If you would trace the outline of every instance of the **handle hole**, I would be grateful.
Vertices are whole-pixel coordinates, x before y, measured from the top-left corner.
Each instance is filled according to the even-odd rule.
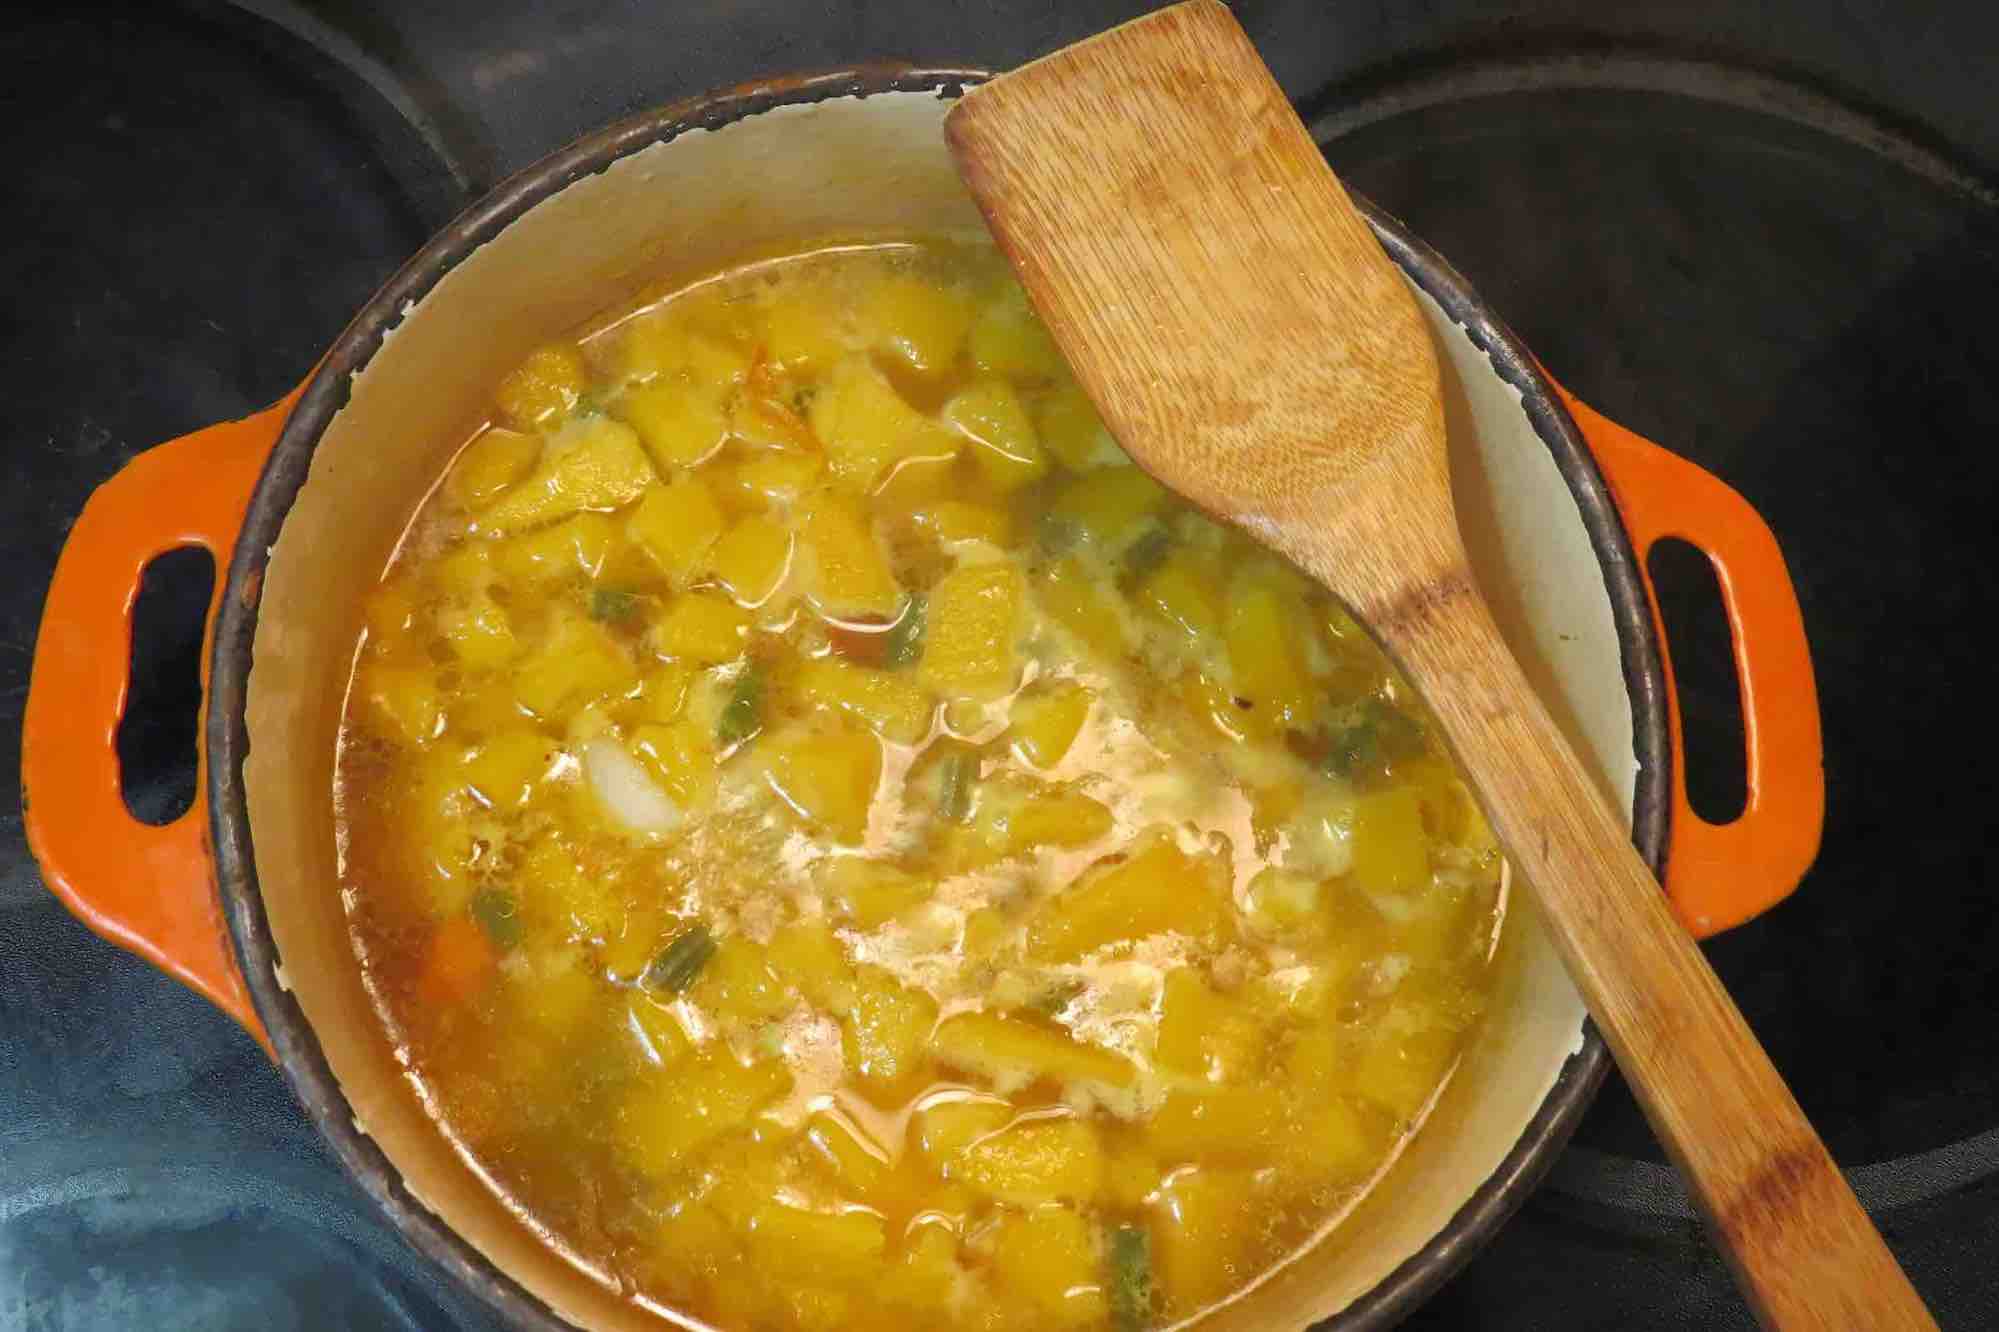
[[[1680,706],[1684,746],[1683,759],[1689,803],[1700,817],[1715,825],[1733,822],[1743,813],[1747,797],[1746,738],[1731,630],[1717,577],[1706,553],[1679,537],[1655,541],[1647,561],[1670,650]]]
[[[201,706],[200,666],[206,616],[215,581],[215,561],[205,548],[189,546],[162,553],[145,566],[134,611],[127,704],[115,737],[122,793],[127,810],[140,822],[159,827],[181,817],[191,806],[196,792],[198,731]]]

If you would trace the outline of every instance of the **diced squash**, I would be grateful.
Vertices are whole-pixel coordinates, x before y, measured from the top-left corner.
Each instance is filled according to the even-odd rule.
[[[1042,400],[1036,415],[1039,437],[1049,452],[1065,467],[1078,472],[1105,466],[1127,465],[1129,461],[1102,422],[1093,405],[1081,389],[1072,383],[1057,389]]]
[[[942,419],[973,442],[972,460],[993,488],[1005,495],[1046,475],[1049,463],[1032,422],[1012,387],[1004,380],[986,378],[960,391],[943,407]]]
[[[905,673],[863,667],[834,656],[805,661],[794,677],[797,696],[807,705],[840,710],[866,723],[885,738],[902,744],[918,743],[929,732],[935,705],[925,690]]]
[[[1113,662],[1124,657],[1129,647],[1124,614],[1107,589],[1080,560],[1068,556],[1053,562],[1035,588],[1041,609],[1070,632],[1083,647]]]
[[[885,1225],[879,1216],[863,1211],[832,1213],[813,1212],[772,1202],[758,1207],[751,1216],[748,1239],[752,1259],[765,1274],[774,1271],[814,1275],[818,1280],[840,1283],[865,1279],[866,1269],[881,1258],[886,1248]]]
[[[714,952],[701,969],[693,986],[686,991],[688,999],[711,1016],[726,1022],[749,1023],[767,1021],[789,1011],[793,1002],[786,986],[770,971],[766,949],[742,934],[730,934],[717,942]]]
[[[1171,553],[1163,563],[1140,583],[1136,596],[1141,606],[1198,645],[1219,642],[1223,622],[1222,597],[1208,560],[1183,547]]]
[[[668,312],[634,318],[617,330],[612,360],[612,371],[621,378],[653,381],[668,379],[706,390],[713,396],[745,379],[752,359],[745,350],[724,339],[689,327],[685,321]]]
[[[1217,1081],[1238,1081],[1255,1072],[1267,1037],[1260,1024],[1240,1003],[1217,994],[1194,970],[1182,969],[1169,973],[1165,981],[1155,1057],[1161,1066],[1182,1074]]]
[[[1174,1312],[1189,1314],[1228,1294],[1238,1283],[1238,1266],[1265,1220],[1266,1209],[1253,1204],[1254,1187],[1247,1171],[1205,1169],[1176,1175],[1162,1189],[1151,1210],[1156,1280]]]
[[[926,1045],[939,1013],[934,998],[922,991],[901,986],[888,973],[871,970],[860,973],[854,1004],[843,1020],[843,1045],[847,1071],[872,1093],[885,1094],[903,1086],[921,1067]]]
[[[1011,541],[1012,521],[1005,510],[992,506],[942,498],[915,510],[911,516],[918,527],[933,534],[940,543],[950,546],[960,542],[980,541],[1003,547]]]
[[[664,379],[630,389],[612,406],[616,417],[631,428],[660,472],[695,466],[719,449],[730,433],[730,418],[711,391],[673,379]]]
[[[956,455],[907,458],[897,463],[878,481],[872,492],[872,496],[882,511],[914,511],[950,498],[965,499],[964,488]]]
[[[820,612],[838,618],[877,616],[891,620],[902,606],[903,592],[890,568],[885,551],[861,505],[849,498],[826,492],[809,500],[800,517],[801,549],[806,561],[802,571],[806,591]]]
[[[1233,932],[1231,908],[1219,885],[1217,868],[1211,858],[1187,856],[1170,838],[1160,838],[1119,862],[1099,865],[1067,889],[1042,902],[1028,924],[1028,956],[1045,963],[1072,963],[1104,946],[1171,931],[1199,939],[1228,938]]]
[[[637,499],[657,476],[631,428],[606,418],[594,418],[552,439],[535,469],[493,502],[479,515],[482,528],[498,533],[515,532],[561,519],[581,510],[609,510]]]
[[[1169,500],[1166,492],[1144,472],[1134,467],[1100,469],[1079,475],[1065,486],[1042,520],[1046,533],[1058,543],[1065,541],[1096,548],[1117,556],[1154,525],[1156,516]]]
[[[960,1150],[952,1166],[953,1177],[1002,1203],[1024,1207],[1057,1201],[1092,1202],[1103,1186],[1104,1160],[1095,1131],[1077,1118],[1041,1118],[1020,1119],[998,1132],[977,1138]]]
[[[1020,1087],[1042,1077],[1061,1083],[1072,1081],[1119,1089],[1130,1087],[1138,1074],[1131,1062],[1104,1049],[1079,1043],[1061,1029],[1021,1019],[982,1013],[962,1013],[944,1020],[933,1037],[933,1051],[943,1063],[988,1077],[1003,1090]]]
[[[515,655],[518,645],[507,612],[487,595],[480,595],[450,602],[439,608],[436,619],[439,632],[457,660],[471,670],[492,670],[506,665]]]
[[[516,880],[520,888],[522,911],[529,923],[559,938],[578,937],[603,937],[617,929],[620,904],[611,883],[599,875],[588,873],[579,863],[573,848],[556,838],[545,837],[532,844],[523,854]]]
[[[1300,606],[1291,603],[1274,579],[1259,574],[1238,579],[1230,590],[1225,633],[1234,692],[1265,714],[1264,724],[1309,728],[1314,714],[1308,706],[1314,691],[1302,654],[1302,638],[1307,626]]]
[[[1423,824],[1421,803],[1417,792],[1405,786],[1394,786],[1358,795],[1352,807],[1350,840],[1352,859],[1349,875],[1351,883],[1370,892],[1407,893],[1425,886],[1431,882],[1427,838]]]
[[[434,670],[427,666],[403,665],[377,660],[364,662],[357,675],[357,692],[365,699],[387,735],[409,745],[422,745],[442,732],[444,717],[443,701]]]
[[[387,578],[370,590],[363,604],[363,618],[370,644],[383,652],[390,652],[415,628],[420,612],[420,601],[416,580],[407,573],[398,573]]]
[[[1457,1052],[1456,1040],[1448,1030],[1432,1029],[1406,1033],[1389,1031],[1381,1033],[1363,1050],[1353,1074],[1353,1085],[1359,1096],[1404,1122],[1420,1110],[1442,1081]]]
[[[631,715],[636,721],[664,723],[674,721],[683,715],[695,677],[695,668],[686,663],[669,661],[656,663],[643,676],[639,696],[631,704]]]
[[[881,743],[871,734],[839,730],[798,734],[772,748],[768,775],[773,789],[792,808],[834,840],[849,845],[861,842],[881,771]]]
[[[751,621],[747,612],[720,594],[704,591],[687,593],[671,601],[653,628],[652,644],[661,655],[701,665],[714,665],[733,660],[744,653]]]
[[[1008,1214],[999,1222],[993,1243],[993,1271],[1000,1285],[1035,1309],[1037,1326],[1074,1327],[1101,1325],[1109,1308],[1101,1283],[1101,1266],[1091,1226],[1076,1212],[1066,1207],[1039,1207],[1025,1213]]]
[[[797,989],[809,1003],[838,1017],[850,1011],[855,1001],[856,975],[844,948],[824,922],[799,921],[779,929],[772,938],[767,955],[768,964],[781,980]]]
[[[523,1042],[544,1050],[551,1047],[542,1042],[556,1043],[580,1024],[600,1000],[600,988],[597,977],[578,963],[577,954],[566,950],[532,963],[526,971],[507,973],[512,1006],[523,1033]]]
[[[701,808],[713,797],[717,783],[716,760],[711,728],[700,725],[690,718],[681,717],[667,723],[642,723],[631,732],[631,752],[680,809]]]
[[[1309,1176],[1348,1179],[1368,1171],[1382,1160],[1391,1145],[1392,1121],[1366,1114],[1338,1099],[1301,1108],[1278,1143],[1278,1153],[1290,1168]]]
[[[924,375],[938,375],[954,366],[974,316],[974,307],[967,293],[959,288],[941,285],[911,274],[891,273],[871,285],[861,300],[857,321],[874,347],[915,372]]]
[[[510,581],[531,585],[554,583],[576,578],[596,579],[607,566],[618,535],[614,521],[602,513],[586,512],[553,525],[493,543],[495,571]]]
[[[945,575],[933,589],[928,603],[925,639],[918,675],[927,687],[948,699],[993,699],[1013,689],[1020,670],[1016,645],[1022,593],[1020,574],[1006,563],[963,566]]]
[[[1164,1163],[1203,1162],[1257,1164],[1282,1140],[1288,1127],[1288,1103],[1276,1087],[1252,1085],[1248,1086],[1219,1086],[1171,1092],[1146,1127],[1146,1141],[1153,1154]]]
[[[496,392],[496,405],[501,419],[517,430],[526,431],[566,415],[574,406],[588,382],[588,370],[579,348],[573,343],[554,343],[538,348],[502,380]]]
[[[801,298],[774,300],[762,311],[763,346],[772,365],[787,373],[810,372],[829,366],[848,351],[850,341],[841,313],[830,303]]]
[[[825,894],[830,908],[842,919],[861,930],[873,930],[911,908],[931,899],[934,883],[882,862],[849,855],[825,859],[818,864],[815,881]]]
[[[724,517],[709,488],[696,476],[678,476],[666,485],[648,489],[627,521],[627,532],[677,587],[684,585],[701,568],[709,551],[724,531]]]
[[[740,605],[755,609],[771,599],[783,582],[792,560],[793,538],[789,528],[768,518],[753,515],[740,519],[717,541],[709,557],[711,569],[729,595]]]
[[[740,511],[784,510],[796,505],[817,482],[825,466],[819,454],[760,452],[733,462],[724,461],[704,467],[704,473],[718,497]]]
[[[1067,369],[1058,348],[1028,304],[1025,294],[1019,286],[1009,282],[978,314],[968,334],[968,348],[973,363],[980,371],[1013,379],[1053,379],[1067,375]]]
[[[506,812],[525,806],[559,754],[559,750],[546,736],[522,726],[487,737],[465,757],[466,777],[475,796],[486,807]]]
[[[635,1169],[655,1179],[664,1179],[699,1151],[747,1122],[754,1113],[789,1090],[793,1080],[785,1065],[771,1060],[743,1066],[725,1051],[705,1052],[667,1078],[642,1083],[619,1108],[617,1134],[623,1154]]]
[[[1163,1181],[1164,1173],[1158,1161],[1139,1144],[1132,1142],[1116,1142],[1107,1150],[1103,1199],[1112,1207],[1135,1210],[1144,1206]]]
[[[1110,832],[1114,824],[1113,814],[1105,805],[1080,791],[1058,789],[1036,792],[1008,814],[1008,849],[1012,852],[1030,851],[1043,847],[1076,847],[1092,842]]]
[[[628,692],[638,685],[638,672],[624,649],[599,625],[578,614],[565,612],[556,617],[541,646],[527,657],[515,671],[513,688],[520,703],[538,716],[553,719],[567,706]]]
[[[445,481],[445,489],[450,499],[462,508],[475,511],[518,481],[532,468],[542,449],[542,440],[535,435],[491,426],[479,434],[460,451]]]
[[[869,1140],[844,1117],[821,1110],[808,1120],[802,1136],[809,1152],[846,1196],[866,1201],[884,1192],[892,1183],[892,1173],[884,1150]]]
[[[915,1229],[893,1264],[879,1291],[882,1301],[891,1307],[927,1313],[949,1305],[954,1290],[963,1277],[963,1270],[957,1260],[957,1238],[943,1225],[923,1225]]]
[[[918,1110],[912,1120],[911,1132],[916,1151],[924,1161],[941,1176],[951,1177],[959,1155],[973,1143],[1005,1128],[1015,1117],[1015,1109],[1003,1101],[970,1097],[928,1100]]]
[[[868,490],[891,465],[912,457],[950,457],[958,451],[962,440],[956,432],[912,408],[866,356],[849,356],[830,368],[810,406],[810,424],[824,448],[831,471],[852,486]]]
[[[627,1001],[627,1026],[638,1045],[641,1056],[647,1063],[657,1067],[673,1069],[692,1057],[696,1047],[672,1009],[641,990],[633,990]]]
[[[1094,697],[1089,689],[1071,680],[1026,690],[1011,706],[1009,733],[1014,753],[1027,763],[1039,768],[1051,768],[1060,763],[1075,740],[1089,714]]]

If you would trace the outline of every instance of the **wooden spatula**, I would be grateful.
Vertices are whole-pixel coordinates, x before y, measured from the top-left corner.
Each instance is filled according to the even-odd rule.
[[[1221,3],[1193,0],[1104,33],[973,90],[949,113],[945,133],[960,170],[1036,307],[1117,439],[1158,480],[1285,555],[1353,608],[1425,695],[1514,865],[1538,897],[1573,977],[1659,1137],[1686,1176],[1751,1305],[1767,1325],[1783,1328],[1896,1329],[1935,1326],[1797,1104],[1693,942],[1671,916],[1658,885],[1511,658],[1469,571],[1448,484],[1438,365],[1415,301],[1238,25]]]

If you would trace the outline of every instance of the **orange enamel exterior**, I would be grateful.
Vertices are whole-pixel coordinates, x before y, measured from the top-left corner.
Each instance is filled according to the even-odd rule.
[[[198,742],[200,764],[192,807],[162,828],[140,823],[129,814],[122,795],[116,736],[127,698],[133,608],[144,569],[156,555],[189,546],[208,549],[218,568],[200,663],[204,690],[209,670],[208,640],[250,493],[299,392],[252,417],[208,427],[143,453],[92,494],[67,539],[50,584],[35,653],[22,733],[22,775],[27,837],[49,887],[80,920],[209,998],[271,1049],[250,1001],[221,914],[210,852],[205,743]]]
[[[1652,608],[1665,678],[1673,772],[1664,888],[1679,917],[1696,937],[1706,937],[1751,919],[1789,896],[1818,854],[1825,810],[1822,738],[1813,669],[1800,607],[1783,557],[1768,525],[1740,494],[1711,474],[1597,413],[1556,385],[1599,463],[1630,535]],[[1731,632],[1745,734],[1747,799],[1741,816],[1720,826],[1699,818],[1687,799],[1681,712],[1669,650],[1646,563],[1654,543],[1667,536],[1686,540],[1707,555],[1720,587]]]

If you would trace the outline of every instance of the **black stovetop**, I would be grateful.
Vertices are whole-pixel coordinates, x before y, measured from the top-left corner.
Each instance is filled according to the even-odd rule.
[[[1237,9],[1347,178],[1449,256],[1578,394],[1727,478],[1765,513],[1788,554],[1814,647],[1825,726],[1829,806],[1824,852],[1794,899],[1710,946],[1710,955],[1946,1328],[1999,1327],[1999,897],[1987,853],[1999,795],[1982,757],[1999,747],[1982,632],[1995,620],[1993,504],[1999,485],[1999,132],[1989,78],[1999,23],[1985,4],[1473,2],[1388,6],[1244,0]],[[757,74],[883,57],[1002,67],[1148,6],[1122,2],[686,0],[675,7],[557,3],[318,6],[251,2],[90,7],[0,21],[0,130],[16,168],[0,224],[10,315],[0,335],[0,669],[0,768],[12,768],[42,590],[65,532],[89,490],[148,444],[263,406],[294,384],[372,289],[435,228],[500,176],[617,113]],[[481,1312],[405,1248],[333,1164],[263,1055],[219,1013],[73,922],[41,887],[12,804],[0,809],[0,1329],[486,1328]],[[1628,1095],[1614,1077],[1545,1188],[1410,1325],[1426,1329],[1751,1327]],[[192,664],[202,570],[182,560],[142,606],[127,775],[136,807],[163,814],[191,787]],[[1667,558],[1659,568],[1687,700],[1697,804],[1719,810],[1740,793],[1730,675],[1697,561]]]

